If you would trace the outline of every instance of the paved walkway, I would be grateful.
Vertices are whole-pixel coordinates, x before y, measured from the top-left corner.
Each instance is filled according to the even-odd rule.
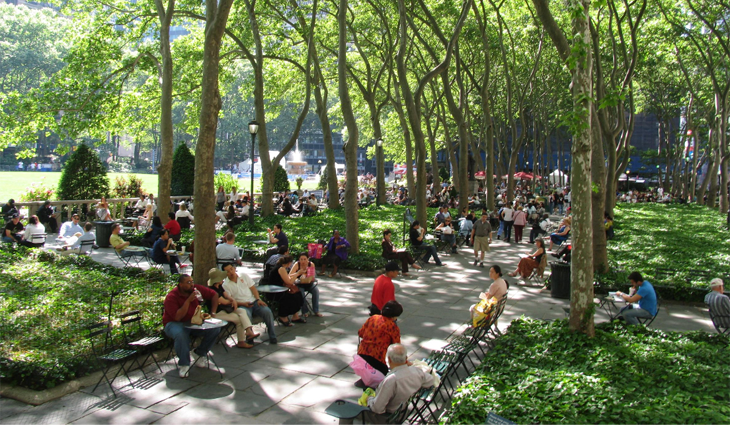
[[[337,398],[356,399],[362,391],[352,385],[357,379],[348,366],[358,342],[357,331],[366,318],[373,278],[352,274],[338,279],[320,278],[322,318],[311,318],[307,324],[298,324],[291,328],[277,327],[279,345],[268,345],[264,331],[260,342],[251,350],[232,348],[227,352],[219,345],[214,347],[215,358],[224,371],[224,379],[214,370],[193,368],[188,379],[180,379],[171,360],[163,366],[164,373],[160,374],[154,366],[147,369],[154,373],[133,388],[123,378],[114,384],[122,393],[118,399],[112,398],[108,387],[100,386],[95,393],[88,387],[57,400],[35,407],[8,399],[0,399],[0,424],[82,423],[335,423],[323,410]],[[432,267],[409,278],[397,279],[396,297],[405,307],[399,322],[403,341],[411,358],[423,358],[432,350],[442,347],[448,337],[467,319],[469,307],[489,285],[488,268],[472,267],[473,253],[463,250],[458,254],[441,257],[446,267]],[[506,328],[513,319],[522,315],[545,320],[564,318],[568,300],[550,298],[549,291],[520,285],[518,280],[506,276],[510,284],[509,299],[499,326]],[[704,308],[666,303],[652,326],[665,330],[714,330]],[[519,254],[533,248],[525,244],[509,244],[496,240],[486,264],[500,264],[505,272],[515,269]],[[93,254],[95,259],[120,265],[111,249],[101,249]],[[248,273],[257,280],[260,275],[260,268],[241,267],[240,271]],[[596,322],[606,321],[608,317],[599,309]],[[142,379],[141,373],[135,372],[133,380]]]

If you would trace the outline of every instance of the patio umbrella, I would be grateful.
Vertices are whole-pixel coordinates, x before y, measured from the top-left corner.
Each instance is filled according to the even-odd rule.
[[[533,179],[533,175],[529,173],[523,172],[519,172],[514,175],[515,178],[523,180],[529,180]]]

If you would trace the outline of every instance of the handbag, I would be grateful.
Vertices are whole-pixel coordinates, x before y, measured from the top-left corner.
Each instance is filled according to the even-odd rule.
[[[475,307],[473,311],[472,320],[474,327],[483,326],[486,324],[491,317],[495,307],[497,303],[496,297],[493,297],[489,299],[482,299]]]
[[[202,306],[198,305],[191,319],[191,324],[194,325],[202,325],[203,323],[203,317],[201,307]]]
[[[308,254],[310,258],[319,259],[321,259],[322,256],[323,246],[322,244],[314,243],[310,243],[306,246],[308,246]]]

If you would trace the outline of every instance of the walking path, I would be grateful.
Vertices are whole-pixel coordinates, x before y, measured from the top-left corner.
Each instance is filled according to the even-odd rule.
[[[193,368],[188,379],[179,378],[172,360],[163,365],[163,375],[152,365],[145,381],[139,371],[133,373],[134,389],[123,377],[114,382],[121,395],[114,400],[107,386],[100,385],[96,392],[90,387],[37,407],[0,397],[0,424],[90,423],[332,423],[337,421],[323,412],[334,399],[356,399],[363,392],[352,384],[358,379],[348,366],[357,347],[357,331],[367,318],[367,308],[374,278],[353,273],[337,279],[320,278],[322,318],[311,317],[308,324],[297,324],[291,328],[276,327],[279,345],[268,345],[264,331],[260,342],[251,350],[231,348],[227,352],[218,344],[213,349],[216,361],[224,372],[223,380],[216,370]],[[472,251],[462,250],[456,255],[441,256],[446,267],[431,267],[408,278],[396,279],[396,297],[404,307],[404,314],[399,318],[402,340],[411,358],[418,359],[445,345],[447,337],[460,327],[468,317],[468,308],[491,283],[488,276],[489,265],[500,264],[510,286],[509,299],[499,325],[505,329],[512,320],[523,315],[544,320],[564,319],[568,300],[550,298],[549,290],[519,285],[519,281],[506,275],[517,266],[518,254],[533,249],[527,244],[508,244],[496,239],[484,268],[474,267]],[[704,307],[669,303],[663,306],[652,327],[670,331],[702,330],[715,333]],[[94,259],[119,266],[119,261],[111,249],[101,249],[93,253]],[[259,266],[238,268],[258,280],[261,273]],[[598,309],[595,322],[607,321],[607,316]]]

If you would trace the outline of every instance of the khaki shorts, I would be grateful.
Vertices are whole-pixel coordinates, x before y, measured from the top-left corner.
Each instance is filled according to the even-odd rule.
[[[474,239],[474,249],[475,251],[479,251],[490,252],[489,241],[489,236],[475,236]]]

